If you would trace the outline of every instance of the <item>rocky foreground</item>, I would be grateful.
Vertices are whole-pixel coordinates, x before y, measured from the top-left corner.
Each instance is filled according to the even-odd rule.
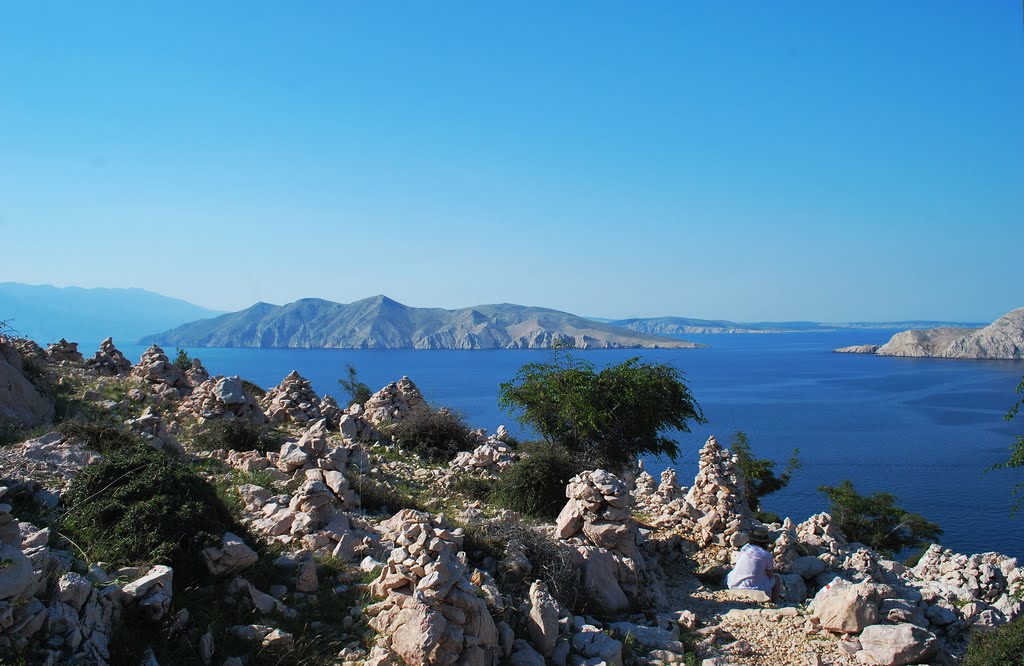
[[[860,345],[841,348],[833,350],[838,353],[872,354],[882,356],[1009,360],[1024,360],[1024,308],[1019,308],[1008,313],[988,326],[979,329],[955,327],[940,327],[928,329],[913,329],[897,333],[884,345]]]
[[[972,634],[1007,623],[1023,611],[1024,572],[1017,560],[994,553],[963,555],[932,545],[911,568],[846,539],[828,514],[769,525],[775,564],[785,583],[783,601],[771,604],[762,594],[722,590],[720,579],[758,522],[749,509],[732,456],[711,437],[700,451],[699,472],[688,488],[670,468],[658,480],[641,470],[624,475],[593,469],[571,479],[556,522],[534,524],[475,497],[471,489],[506,472],[522,455],[504,428],[474,432],[475,447],[446,464],[429,464],[392,444],[390,427],[429,407],[413,382],[406,377],[377,391],[367,402],[343,409],[295,372],[266,393],[237,377],[211,377],[198,360],[183,369],[153,346],[132,366],[109,340],[87,361],[72,343],[62,341],[44,350],[30,341],[0,339],[0,371],[25,381],[0,399],[6,422],[36,429],[0,448],[0,652],[30,664],[187,663],[212,664],[472,665],[775,664],[952,664],[959,658]],[[226,531],[201,551],[201,572],[177,571],[159,556],[152,561],[100,562],[61,534],[76,508],[63,506],[69,484],[105,458],[66,428],[53,429],[54,406],[35,385],[58,386],[59,403],[105,419],[203,474],[236,509],[239,533]],[[242,450],[202,446],[205,427],[241,422],[272,425],[287,435],[278,445]],[[144,647],[142,657],[123,661],[126,642]]]

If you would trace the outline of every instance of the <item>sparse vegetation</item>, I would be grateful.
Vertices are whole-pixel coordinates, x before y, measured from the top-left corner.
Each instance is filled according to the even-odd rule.
[[[346,363],[346,368],[347,376],[338,380],[339,387],[349,396],[348,401],[349,405],[355,403],[363,404],[372,397],[372,392],[368,385],[363,382],[358,380],[356,368],[350,363]]]
[[[173,363],[177,368],[183,372],[187,372],[191,368],[192,360],[185,349],[178,347],[176,350],[176,354]]]
[[[963,662],[963,666],[1019,666],[1024,665],[1024,615],[1006,624],[991,630],[976,630],[971,633],[971,637]]]
[[[822,486],[818,489],[827,495],[830,501],[829,511],[840,529],[850,541],[858,541],[889,557],[908,549],[918,548],[925,544],[938,541],[943,530],[937,524],[929,521],[919,514],[907,511],[896,504],[897,497],[891,493],[876,492],[866,497],[857,493],[851,480],[844,480],[837,486]]]
[[[780,490],[788,485],[794,472],[800,468],[799,449],[794,449],[782,473],[776,474],[774,461],[754,457],[747,435],[742,431],[737,431],[732,437],[729,449],[736,459],[737,465],[742,474],[743,489],[748,505],[762,522],[778,522],[778,515],[761,511],[761,499],[765,496]]]
[[[1010,447],[1010,458],[1005,462],[996,464],[987,469],[986,472],[993,469],[1008,468],[1024,468],[1024,434],[1016,436],[1015,442]],[[1012,421],[1024,405],[1024,376],[1016,389],[1016,395],[1021,396],[1016,403],[1012,405],[1003,418],[1007,421]],[[1019,511],[1024,502],[1024,480],[1015,485],[1011,494],[1016,498],[1013,504],[1011,512],[1014,516]]]
[[[496,484],[492,495],[495,502],[505,508],[518,512],[527,517],[548,519],[555,518],[566,502],[565,488],[569,480],[584,469],[579,460],[569,451],[557,445],[540,442],[524,445],[521,450],[522,458],[502,473]]]
[[[475,447],[475,440],[461,416],[444,408],[436,410],[423,408],[412,412],[396,423],[387,428],[387,432],[401,448],[411,451],[433,462],[448,462],[459,452],[471,450]]]
[[[144,445],[138,437],[124,428],[111,422],[99,420],[88,421],[76,419],[63,421],[56,427],[68,440],[80,440],[86,448],[91,449],[106,455],[114,453],[135,451]]]
[[[285,440],[285,435],[267,424],[257,424],[246,418],[232,418],[207,421],[201,426],[193,439],[193,445],[196,449],[208,451],[219,449],[229,449],[239,451],[257,451],[261,453],[279,449]]]
[[[640,456],[650,454],[677,459],[678,445],[666,434],[672,431],[690,432],[690,423],[703,423],[705,419],[679,370],[670,364],[645,362],[636,357],[597,372],[592,363],[573,356],[567,349],[555,349],[552,363],[533,363],[524,365],[513,380],[500,384],[499,405],[516,414],[522,424],[533,428],[550,443],[559,444],[577,455],[585,465],[602,467],[618,472],[630,466]]]

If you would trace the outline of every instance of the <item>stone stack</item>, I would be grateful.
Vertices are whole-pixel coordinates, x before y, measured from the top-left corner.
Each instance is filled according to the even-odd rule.
[[[184,373],[173,363],[159,346],[153,345],[143,353],[139,363],[132,367],[131,375],[142,380],[150,386],[153,392],[168,398],[177,399],[188,394],[191,388]]]
[[[728,451],[722,448],[713,435],[707,441],[700,453],[699,469],[692,486],[685,496],[685,504],[692,508],[682,512],[684,527],[691,531],[690,538],[702,547],[713,544],[738,548],[749,542],[749,533],[755,521],[744,495],[739,471]]]
[[[616,476],[604,470],[580,473],[570,481],[566,489],[567,503],[556,520],[556,537],[568,542],[576,548],[584,586],[594,605],[603,613],[622,612],[635,605],[642,606],[656,605],[664,601],[664,593],[653,562],[648,562],[638,547],[639,531],[630,513],[630,496],[626,484]]]
[[[375,426],[400,421],[413,412],[428,407],[421,393],[414,383],[407,376],[403,376],[398,382],[391,383],[372,395],[370,399],[364,405],[366,418]]]
[[[458,474],[467,473],[482,477],[495,479],[499,477],[502,471],[517,461],[519,457],[515,452],[512,447],[496,437],[492,437],[487,439],[471,452],[463,451],[458,453],[450,464],[451,469]]]
[[[339,406],[336,400],[329,394],[325,394],[321,400],[320,410],[323,418],[327,419],[328,423],[334,424],[338,424],[342,417],[345,413]]]
[[[478,588],[472,581],[472,572],[462,548],[462,529],[452,529],[442,520],[420,512],[403,510],[380,526],[387,540],[394,544],[386,564],[376,580],[370,586],[370,593],[385,599],[365,609],[371,625],[379,634],[381,641],[371,654],[367,664],[386,664],[396,656],[408,664],[456,664],[494,666],[499,662],[498,631]]]
[[[945,588],[943,596],[955,596],[958,592],[962,601],[967,594],[973,608],[963,607],[968,614],[973,610],[975,616],[986,610],[992,611],[989,616],[997,621],[1013,620],[1024,612],[1024,604],[1021,600],[1024,595],[1024,568],[1020,567],[1017,559],[991,552],[966,556],[933,544],[928,548],[915,567],[909,571],[915,578],[932,583],[934,588]]]
[[[86,361],[86,366],[102,375],[119,376],[129,374],[132,364],[114,344],[111,337],[107,337],[100,345],[99,349],[95,354],[93,358]]]
[[[126,420],[125,425],[133,432],[137,434],[145,441],[155,448],[180,453],[185,451],[175,437],[168,429],[160,416],[153,412],[151,407],[147,407],[141,415],[137,418]]]
[[[10,344],[20,355],[22,361],[26,363],[30,362],[39,365],[47,360],[47,352],[38,344],[32,340],[25,338],[5,338],[6,342]]]
[[[47,350],[47,357],[51,362],[60,363],[64,363],[79,364],[83,362],[83,356],[78,350],[78,342],[69,342],[62,338],[59,342],[49,344]]]
[[[193,386],[197,386],[210,379],[209,373],[199,358],[193,358],[191,361],[191,367],[185,372],[188,382]]]
[[[370,421],[366,418],[363,406],[355,402],[346,412],[342,412],[337,422],[339,432],[347,442],[369,441],[377,441],[381,439],[381,435]]]
[[[233,418],[243,418],[258,424],[266,423],[266,418],[257,400],[245,387],[239,376],[229,377],[218,376],[200,383],[182,403],[178,410],[179,413],[193,414],[200,422],[211,420]]]
[[[291,371],[282,381],[279,385],[269,390],[261,402],[270,422],[275,423],[289,422],[300,423],[305,423],[323,418],[320,399],[313,389],[309,381],[303,377],[296,371]]]
[[[845,549],[847,545],[846,538],[834,523],[831,514],[822,512],[811,516],[805,521],[797,526],[797,537],[799,542],[817,549],[822,549],[826,551],[835,551]]]

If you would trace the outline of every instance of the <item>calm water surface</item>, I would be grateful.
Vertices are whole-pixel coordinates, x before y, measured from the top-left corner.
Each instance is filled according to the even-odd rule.
[[[1012,486],[1024,478],[1024,469],[982,473],[987,466],[1006,459],[1014,434],[1024,431],[1024,416],[1011,424],[1002,420],[1024,371],[1024,363],[890,358],[829,353],[838,346],[886,342],[892,330],[864,330],[821,333],[686,336],[691,340],[712,345],[710,349],[579,352],[600,367],[638,355],[650,361],[670,362],[683,370],[709,424],[678,436],[681,454],[675,466],[687,485],[696,473],[698,449],[711,433],[725,445],[734,431],[745,431],[756,454],[783,462],[798,447],[803,466],[789,487],[766,499],[764,508],[801,520],[827,506],[817,487],[850,478],[861,493],[883,490],[897,494],[902,505],[939,523],[945,530],[943,543],[962,552],[998,551],[1024,558],[1024,518],[1010,519]],[[538,350],[460,351],[416,351],[191,349],[213,374],[238,374],[265,387],[275,386],[293,368],[311,380],[317,392],[339,395],[337,380],[350,362],[373,390],[406,374],[411,377],[434,406],[448,405],[462,412],[472,426],[492,430],[504,422],[514,433],[522,431],[496,406],[498,384],[511,378],[523,363],[547,361],[549,352]],[[672,461],[653,459],[644,462],[655,477]],[[143,347],[121,345],[133,362],[140,357]],[[82,344],[83,352],[97,345]]]

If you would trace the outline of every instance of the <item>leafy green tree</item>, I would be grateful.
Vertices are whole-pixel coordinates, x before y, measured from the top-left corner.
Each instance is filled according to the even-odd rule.
[[[886,492],[876,492],[866,497],[857,493],[851,480],[846,479],[837,486],[820,486],[818,490],[828,495],[830,502],[829,511],[840,529],[849,540],[864,543],[879,552],[890,557],[906,549],[917,548],[931,542],[937,542],[943,531],[938,524],[929,521],[919,514],[907,511],[896,504],[897,496]]]
[[[788,485],[794,472],[802,467],[799,458],[799,449],[794,449],[781,474],[776,474],[775,469],[776,463],[770,460],[754,458],[747,435],[742,431],[738,431],[732,435],[730,450],[735,457],[737,465],[742,475],[743,486],[748,505],[758,516],[760,520],[778,518],[773,514],[769,514],[761,511],[761,498],[782,489]]]
[[[192,361],[185,349],[178,347],[176,349],[176,356],[173,362],[173,364],[183,372],[187,372],[191,367]]]
[[[372,392],[367,384],[358,380],[356,368],[350,363],[346,363],[347,378],[342,378],[337,381],[339,385],[350,397],[349,404],[357,403],[362,404],[369,400],[372,395]]]
[[[670,364],[644,362],[636,357],[597,372],[591,363],[571,355],[568,350],[555,349],[553,362],[525,364],[513,379],[500,385],[499,405],[517,415],[518,422],[533,428],[548,442],[560,445],[579,456],[583,464],[601,466],[618,471],[626,468],[642,454],[665,455],[675,460],[678,454],[677,443],[665,434],[672,430],[690,432],[690,422],[701,423],[705,420],[680,371]]]
[[[993,469],[1008,468],[1019,468],[1024,467],[1024,435],[1017,435],[1015,441],[1010,448],[1011,453],[1007,462],[995,464],[985,471],[987,472]],[[1013,420],[1024,405],[1024,376],[1016,390],[1016,394],[1022,396],[1009,410],[1003,420],[1009,421]],[[1024,480],[1015,485],[1012,494],[1017,497],[1012,509],[1014,516],[1024,503]]]

